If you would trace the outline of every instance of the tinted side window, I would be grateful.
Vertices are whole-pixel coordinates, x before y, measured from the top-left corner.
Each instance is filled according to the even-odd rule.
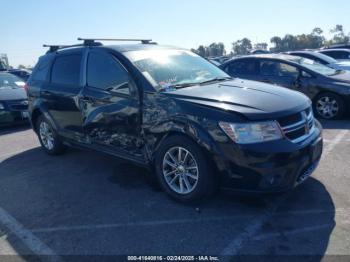
[[[260,64],[260,74],[264,76],[268,76],[285,77],[297,77],[299,74],[299,69],[295,67],[288,64],[278,62],[270,61],[261,61]]]
[[[120,64],[112,55],[91,52],[88,57],[87,76],[87,82],[88,86],[99,88],[125,94],[130,94],[129,87],[129,76],[127,72]]]
[[[347,59],[350,58],[346,55],[348,55],[348,53],[340,51],[331,51],[327,52],[327,51],[323,53],[334,58],[335,59]]]
[[[52,58],[47,57],[43,57],[39,59],[39,60],[33,71],[32,75],[32,79],[38,81],[43,81],[47,80],[47,78],[49,71],[52,59]]]
[[[230,64],[226,67],[226,72],[230,75],[234,76],[247,75],[253,75],[256,73],[255,60],[248,60],[244,61],[240,61],[234,62]]]
[[[51,82],[57,84],[76,86],[78,86],[79,85],[81,65],[81,61],[82,55],[80,54],[72,54],[70,55],[65,55],[56,57],[55,61],[52,68],[51,78]]]

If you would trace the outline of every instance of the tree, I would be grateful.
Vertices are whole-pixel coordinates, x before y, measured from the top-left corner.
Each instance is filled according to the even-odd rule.
[[[205,47],[202,45],[200,45],[197,50],[197,54],[203,57],[205,57]]]
[[[246,38],[244,38],[242,39],[232,43],[232,49],[234,54],[237,55],[244,55],[249,54],[249,52],[252,48],[252,44],[250,39]]]
[[[266,43],[257,43],[255,44],[254,45],[254,49],[265,50],[267,50],[268,44]]]
[[[24,65],[20,64],[19,66],[18,64],[18,69],[25,69],[26,67]]]
[[[225,50],[224,44],[220,42],[219,43],[215,43],[215,42],[207,46],[200,45],[197,49],[191,49],[192,52],[194,52],[203,57],[217,56],[221,56],[225,55],[226,51]]]
[[[270,42],[275,45],[270,50],[274,52],[280,52],[297,50],[306,49],[316,49],[322,47],[325,43],[325,37],[322,35],[323,33],[322,29],[318,27],[315,27],[310,34],[305,34],[295,35],[287,34],[282,38],[275,36],[270,39]]]
[[[349,42],[350,40],[349,36],[345,34],[344,30],[342,25],[337,24],[334,28],[329,31],[333,34],[333,38],[330,41],[331,44],[344,44]]]
[[[282,39],[280,37],[276,36],[275,36],[271,38],[270,41],[273,45],[274,43],[274,47],[270,49],[271,51],[276,52],[277,52],[282,49]]]

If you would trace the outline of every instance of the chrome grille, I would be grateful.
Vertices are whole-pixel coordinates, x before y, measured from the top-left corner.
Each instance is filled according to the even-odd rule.
[[[290,140],[294,143],[298,143],[303,141],[309,137],[314,131],[315,128],[314,123],[314,118],[313,113],[311,108],[309,108],[305,110],[296,114],[291,115],[277,120],[278,121],[283,133],[286,138]]]

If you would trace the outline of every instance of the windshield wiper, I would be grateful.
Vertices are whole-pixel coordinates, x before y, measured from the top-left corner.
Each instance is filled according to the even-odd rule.
[[[233,78],[231,77],[216,77],[211,79],[198,83],[201,85],[210,83],[215,82],[220,82],[230,80]]]
[[[177,89],[184,88],[196,85],[199,83],[183,83],[181,84],[176,84],[163,87],[159,89],[159,92],[164,91],[171,91]]]

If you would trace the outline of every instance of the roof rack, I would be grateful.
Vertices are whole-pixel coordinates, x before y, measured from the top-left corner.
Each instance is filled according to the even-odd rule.
[[[157,44],[154,42],[152,42],[152,39],[133,39],[115,38],[117,39],[111,38],[80,38],[80,37],[76,40],[83,41],[85,42],[83,43],[94,43],[94,41],[123,41],[132,42],[130,41],[137,42],[141,42],[143,44]]]
[[[81,41],[85,41],[81,44],[67,45],[50,45],[44,44],[43,47],[49,47],[49,51],[48,49],[47,53],[55,52],[61,49],[74,47],[89,46],[100,46],[103,44],[95,41],[129,41],[127,42],[134,41],[140,42],[143,44],[157,44],[156,42],[152,42],[152,39],[122,39],[102,38],[80,38],[80,37],[76,40]]]
[[[65,45],[50,45],[44,44],[43,47],[49,47],[49,49],[47,53],[55,52],[61,49],[74,47],[89,46],[101,46],[102,44],[98,42],[90,41],[84,41],[84,43],[83,44]]]

